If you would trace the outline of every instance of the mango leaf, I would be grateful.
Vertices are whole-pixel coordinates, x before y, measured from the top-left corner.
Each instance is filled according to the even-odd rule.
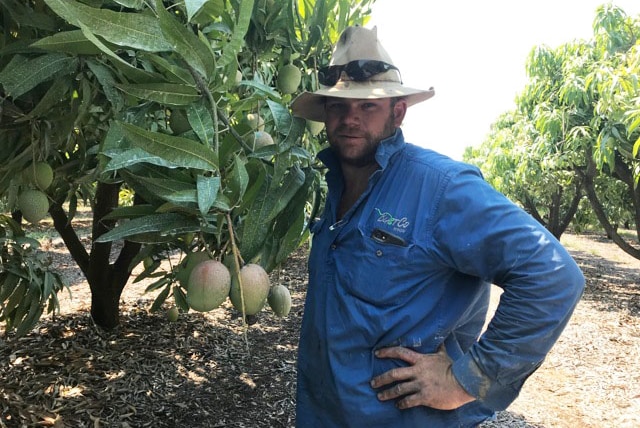
[[[128,8],[137,9],[141,9],[144,3],[144,0],[113,0],[117,3]]]
[[[111,159],[103,169],[103,172],[108,172],[128,167],[140,163],[148,163],[175,169],[176,165],[158,156],[155,156],[148,153],[140,148],[137,147],[132,149],[113,153],[107,151],[103,152],[106,155],[111,157]]]
[[[199,11],[208,0],[185,0],[185,5],[187,13],[188,20],[190,21]]]
[[[304,148],[297,146],[293,146],[295,147],[292,147],[289,153],[290,155],[303,160],[308,160],[310,161],[314,159],[314,156]]]
[[[149,131],[133,125],[121,122],[115,122],[122,128],[124,136],[128,139],[133,146],[138,147],[149,153],[160,157],[180,167],[200,169],[207,171],[216,171],[218,167],[216,154],[209,148],[192,140],[188,139]]]
[[[259,189],[257,189],[254,197],[248,207],[248,211],[243,224],[240,235],[240,243],[239,245],[243,260],[251,260],[258,254],[269,233],[271,226],[270,222],[265,221],[266,218],[273,209],[274,201],[271,194],[268,193],[269,183],[265,179]]]
[[[279,185],[274,187],[269,190],[270,199],[272,200],[272,207],[268,214],[264,219],[265,223],[273,220],[282,211],[287,207],[291,199],[305,182],[305,173],[296,165],[289,170],[289,173],[284,176],[284,181]]]
[[[286,220],[279,221],[275,228],[281,227],[281,224],[286,221],[287,226],[285,235],[280,239],[275,256],[273,260],[273,267],[287,260],[291,253],[300,246],[301,243],[308,231],[306,228],[306,220],[304,210],[300,210],[297,216],[293,219],[287,217]]]
[[[268,160],[272,158],[279,153],[278,144],[272,144],[265,146],[257,149],[247,156],[253,158],[258,158]]]
[[[254,4],[254,0],[244,0],[239,3],[238,17],[232,32],[231,40],[223,48],[223,53],[218,63],[219,67],[224,68],[229,64],[237,60],[237,56],[241,49],[244,43],[244,39],[250,23]]]
[[[126,219],[150,215],[155,213],[155,207],[149,204],[140,205],[126,206],[120,207],[113,209],[110,213],[102,218],[106,220],[117,219]]]
[[[16,337],[21,337],[32,329],[35,325],[39,319],[42,314],[43,310],[43,305],[39,304],[41,303],[40,296],[36,296],[37,293],[33,293],[28,308],[28,313],[24,314],[24,317],[19,314],[16,314],[16,318],[14,318],[14,322],[19,319],[20,320],[19,324],[14,324],[17,326],[16,333]]]
[[[262,161],[255,159],[250,159],[243,165],[246,170],[249,178],[248,183],[249,184],[244,196],[240,203],[239,211],[248,211],[250,206],[253,204],[254,200],[266,181],[268,186],[268,178],[266,166]]]
[[[196,184],[197,188],[197,199],[198,207],[202,215],[206,215],[215,202],[221,182],[220,177],[213,177],[198,175]]]
[[[279,249],[274,261],[275,266],[285,260],[291,252],[297,248],[308,231],[307,224],[307,214],[304,209],[316,178],[312,170],[305,172],[305,182],[291,199],[285,210],[277,217],[273,232],[273,236],[278,237],[280,241]]]
[[[123,169],[118,172],[118,175],[125,180],[128,186],[139,196],[144,199],[147,203],[156,206],[156,212],[166,212],[160,210],[160,206],[166,202],[166,200],[148,189],[145,182],[144,184],[139,178],[144,178],[149,176],[149,174],[145,174],[146,170],[140,171],[137,170],[144,164],[134,165],[131,169]]]
[[[281,104],[267,99],[267,103],[271,112],[276,128],[280,133],[287,136],[292,125],[292,116],[287,108]]]
[[[100,50],[90,41],[84,36],[82,30],[72,30],[54,34],[54,35],[42,38],[31,44],[30,46],[45,50],[67,53],[77,55],[95,55],[100,53]]]
[[[161,213],[132,219],[120,224],[113,229],[97,238],[95,242],[109,242],[126,238],[141,234],[165,232],[174,230],[178,230],[182,231],[187,230],[195,232],[199,229],[199,222],[195,219],[186,217],[176,213]]]
[[[311,52],[314,47],[318,46],[322,46],[321,39],[324,32],[323,29],[328,21],[328,11],[332,6],[327,6],[327,2],[323,1],[316,1],[314,5],[314,9],[312,13],[313,18],[309,24],[310,32],[310,36],[305,47],[304,54],[306,55]],[[348,2],[343,1],[339,10],[342,14],[344,14],[351,10],[351,6]],[[343,15],[340,24],[340,28],[344,28],[346,19]],[[345,2],[347,9],[342,9],[344,6]]]
[[[177,53],[189,66],[195,70],[208,81],[215,71],[215,60],[208,47],[188,28],[184,26],[170,15],[165,9],[161,0],[156,0],[156,10],[158,14],[161,29],[164,36],[171,46],[173,51]]]
[[[251,87],[270,98],[277,100],[280,100],[281,98],[280,94],[273,88],[260,82],[247,80],[241,80],[239,85]]]
[[[54,53],[39,56],[29,60],[24,61],[20,60],[12,61],[0,72],[0,83],[4,88],[6,95],[15,98],[19,97],[41,83],[52,79],[58,76],[72,73],[76,70],[78,63],[77,58],[69,57],[63,54]]]
[[[232,31],[227,24],[228,19],[224,16],[228,2],[228,0],[207,0],[202,7],[189,18],[189,21],[202,27],[208,32],[214,30],[223,32],[227,35],[231,35]],[[212,22],[212,17],[222,17],[222,20],[218,22]],[[200,0],[187,0],[186,3],[193,2],[197,2]]]
[[[305,120],[297,117],[293,117],[291,122],[291,126],[286,134],[286,138],[280,141],[278,145],[278,152],[282,153],[298,146],[295,146],[298,144],[305,132]]]
[[[197,201],[195,186],[191,183],[186,183],[178,180],[164,179],[154,177],[150,178],[137,176],[138,182],[143,184],[147,190],[151,192],[158,197],[167,201],[178,204],[191,203],[196,203]]]
[[[163,105],[180,106],[188,105],[201,98],[197,90],[191,86],[181,84],[159,83],[151,83],[147,84],[138,84],[134,85],[120,84],[114,85],[124,92],[137,98],[156,102]]]
[[[184,292],[180,286],[174,285],[173,290],[173,294],[176,306],[182,310],[182,311],[186,312],[189,310],[189,306],[186,299],[186,296]]]
[[[281,133],[287,137],[278,144],[278,152],[282,153],[295,146],[304,134],[306,123],[304,119],[293,117],[287,108],[280,104],[270,100],[266,100],[269,107],[277,129]]]
[[[150,53],[141,53],[140,57],[150,62],[161,72],[166,79],[174,83],[182,83],[193,86],[194,82],[193,76],[183,67],[178,66],[168,61],[164,58],[156,54]]]
[[[118,122],[116,122],[111,126],[109,128],[101,148],[103,152],[112,151],[116,151],[123,150],[129,148],[129,144],[126,142],[124,131],[122,127],[118,125]]]
[[[29,3],[16,0],[2,0],[0,3],[3,7],[3,13],[10,17],[5,19],[4,22],[7,27],[8,28],[9,18],[16,24],[13,28],[20,29],[23,27],[30,27],[49,32],[53,32],[58,28],[55,18],[48,14],[38,12],[37,8],[33,8]],[[25,33],[29,33],[27,30]]]
[[[80,27],[81,23],[91,29],[92,33],[102,36],[108,41],[119,46],[125,46],[151,52],[171,51],[171,45],[167,42],[162,34],[159,21],[150,14],[117,12],[107,9],[100,9],[87,6],[74,0],[45,0],[46,4],[58,15],[73,25]]]
[[[165,286],[165,287],[158,295],[154,301],[150,309],[151,312],[155,312],[159,310],[165,301],[168,296],[171,289],[170,283]],[[167,278],[166,280],[167,284],[170,281]]]
[[[115,111],[121,111],[124,105],[124,100],[122,94],[115,87],[115,80],[113,75],[111,69],[99,62],[92,59],[87,59],[86,64],[93,73],[100,84],[107,98],[111,104]]]
[[[305,182],[291,199],[284,210],[277,216],[274,226],[267,238],[261,254],[265,267],[268,271],[274,268],[279,264],[287,259],[291,252],[297,248],[308,233],[307,224],[307,214],[304,209],[309,198],[310,192],[316,177],[310,168],[305,174]]]
[[[20,337],[26,334],[33,329],[39,320],[42,315],[44,308],[43,302],[41,303],[35,298],[30,308],[29,312],[22,322],[20,326],[16,331],[16,336]]]
[[[639,126],[640,128],[640,114],[638,114],[638,115],[628,127],[627,131],[629,135],[635,131]]]
[[[246,191],[249,181],[249,176],[242,159],[236,154],[234,157],[233,167],[231,171],[227,176],[225,194],[230,198],[230,203],[234,206],[242,201]]]
[[[48,114],[52,108],[61,102],[69,90],[69,83],[64,79],[59,78],[55,81],[40,100],[36,106],[26,115],[15,120],[15,123],[19,123]]]
[[[211,146],[214,139],[214,129],[215,129],[212,117],[203,100],[202,101],[190,104],[187,108],[187,118],[193,130],[203,144]]]
[[[77,24],[81,29],[81,31],[86,38],[94,44],[97,48],[108,56],[113,59],[113,64],[127,76],[137,82],[143,82],[156,80],[158,79],[154,79],[154,74],[137,68],[125,61],[117,55],[107,46],[93,34],[87,26],[80,22]]]

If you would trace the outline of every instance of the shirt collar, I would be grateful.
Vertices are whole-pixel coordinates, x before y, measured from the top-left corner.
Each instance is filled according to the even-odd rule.
[[[389,137],[381,141],[377,149],[375,157],[378,164],[380,165],[381,169],[385,169],[389,162],[390,158],[404,147],[405,143],[402,131],[400,128],[396,128],[395,133]],[[335,170],[339,169],[339,161],[330,147],[318,152],[318,158],[331,170]]]

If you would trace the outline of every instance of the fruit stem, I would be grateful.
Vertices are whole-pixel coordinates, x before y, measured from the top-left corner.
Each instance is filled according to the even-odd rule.
[[[245,343],[247,347],[247,351],[249,354],[248,334],[247,336],[248,326],[246,319],[246,313],[244,295],[242,280],[240,273],[240,267],[241,259],[235,240],[235,235],[234,231],[231,216],[227,211],[226,215],[229,229],[230,238],[234,259],[235,274],[238,280],[240,291],[242,314],[242,318],[244,334]]]

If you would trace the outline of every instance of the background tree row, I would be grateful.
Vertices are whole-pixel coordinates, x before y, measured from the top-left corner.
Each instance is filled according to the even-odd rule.
[[[572,41],[555,48],[537,46],[531,51],[526,66],[529,82],[516,99],[516,109],[501,116],[495,123],[483,144],[466,150],[464,159],[479,166],[493,185],[521,205],[558,238],[572,222],[577,231],[596,224],[628,254],[640,259],[639,239],[625,240],[618,232],[617,225],[634,228],[636,237],[640,239],[640,158],[638,154],[640,145],[640,17],[628,17],[620,8],[604,4],[597,9],[593,25],[593,39],[586,41]]]

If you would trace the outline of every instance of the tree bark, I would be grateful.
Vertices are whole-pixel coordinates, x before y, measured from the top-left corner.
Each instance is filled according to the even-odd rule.
[[[121,294],[131,274],[129,267],[131,262],[140,250],[141,244],[125,241],[115,261],[110,263],[112,243],[97,243],[95,239],[113,228],[115,221],[111,220],[104,220],[105,216],[118,206],[119,184],[112,184],[99,182],[96,189],[92,231],[92,244],[90,253],[87,252],[68,219],[66,214],[60,204],[53,204],[50,213],[54,221],[54,226],[64,241],[71,255],[76,262],[88,281],[91,292],[91,315],[94,321],[98,326],[107,330],[113,329],[119,325],[119,305]]]
[[[560,227],[561,229],[561,235],[566,230],[574,217],[578,209],[580,201],[583,195],[582,192],[582,186],[583,188],[582,180],[578,180],[580,181],[575,185],[575,193],[569,206],[562,219]]]
[[[636,229],[636,236],[640,242],[640,185],[636,185],[634,176],[627,163],[623,161],[620,154],[616,152],[614,172],[617,177],[626,184],[629,191],[629,195],[634,209],[634,218]]]
[[[597,195],[594,183],[594,179],[597,173],[597,169],[590,151],[588,151],[586,156],[587,166],[586,171],[577,171],[582,175],[585,191],[596,216],[608,236],[610,236],[614,243],[626,253],[637,259],[640,259],[640,249],[634,247],[626,241],[618,234],[616,229],[609,221],[605,211]]]

